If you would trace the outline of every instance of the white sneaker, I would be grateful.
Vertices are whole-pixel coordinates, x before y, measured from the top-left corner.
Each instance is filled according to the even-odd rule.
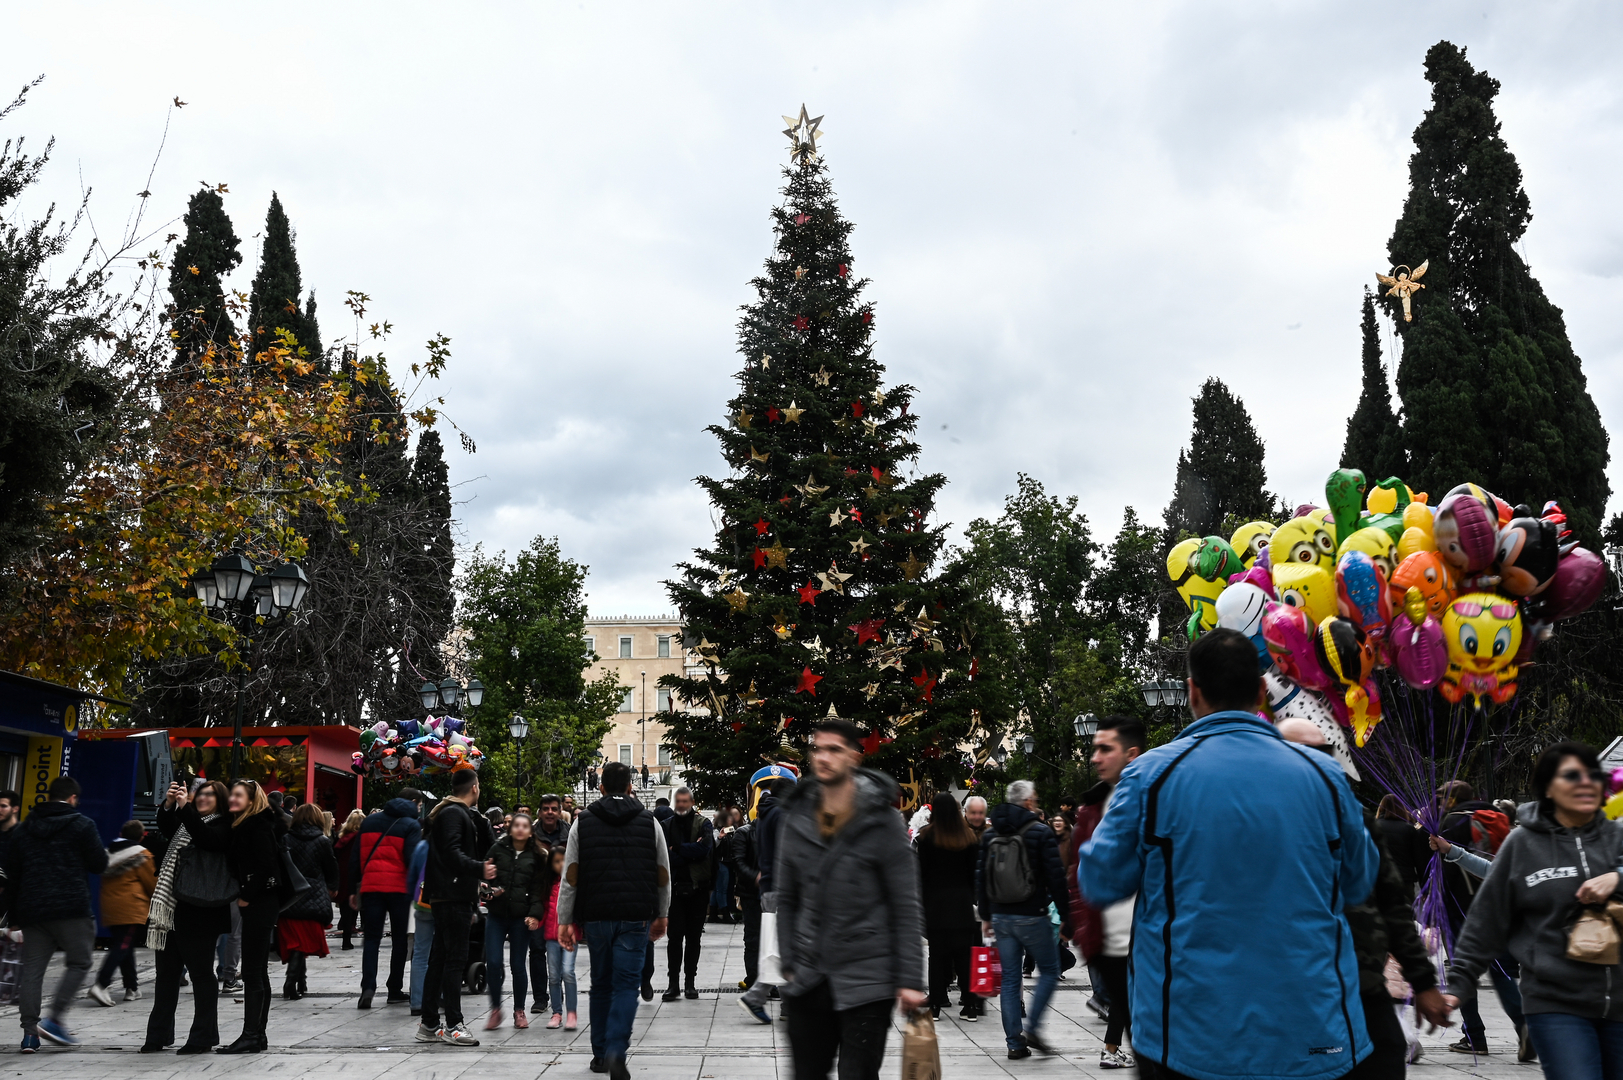
[[[107,988],[93,982],[87,991],[87,996],[101,1005],[110,1007],[115,1004]]]
[[[123,1001],[128,1002],[142,1000],[142,993],[138,988],[125,989]]]
[[[438,1034],[440,1041],[448,1044],[462,1046],[480,1046],[479,1040],[467,1031],[464,1026],[459,1025],[455,1027],[442,1027]]]
[[[1100,1069],[1114,1069],[1131,1068],[1135,1066],[1136,1062],[1132,1054],[1126,1050],[1118,1050],[1114,1052],[1105,1050],[1101,1052],[1099,1065]]]
[[[439,1029],[432,1028],[420,1023],[415,1033],[415,1041],[422,1043],[431,1043],[441,1041]]]

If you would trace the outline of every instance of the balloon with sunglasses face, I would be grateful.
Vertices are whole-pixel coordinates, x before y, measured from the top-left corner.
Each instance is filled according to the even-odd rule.
[[[1461,595],[1451,601],[1442,619],[1442,628],[1450,663],[1439,689],[1450,703],[1459,703],[1468,698],[1479,708],[1487,703],[1502,704],[1515,696],[1518,670],[1515,661],[1522,642],[1522,625],[1520,613],[1513,599],[1495,593],[1475,592]]]

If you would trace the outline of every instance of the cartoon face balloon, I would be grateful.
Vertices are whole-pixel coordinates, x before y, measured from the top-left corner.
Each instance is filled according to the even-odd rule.
[[[1462,575],[1479,574],[1492,565],[1497,541],[1498,515],[1492,497],[1475,485],[1463,485],[1449,493],[1439,506],[1434,526],[1434,537],[1437,549],[1456,572]]]
[[[1515,695],[1517,671],[1514,661],[1521,644],[1522,628],[1516,601],[1497,594],[1475,592],[1462,595],[1452,601],[1442,619],[1442,629],[1449,656],[1449,668],[1439,688],[1446,699],[1456,703],[1470,696],[1479,708],[1485,700],[1503,704]]]
[[[1340,545],[1337,552],[1338,560],[1350,551],[1360,551],[1368,555],[1388,580],[1396,567],[1395,544],[1388,532],[1378,528],[1364,528],[1356,531]]]
[[[1242,572],[1244,568],[1240,557],[1227,541],[1218,536],[1207,536],[1201,540],[1191,561],[1197,575],[1208,580],[1226,584],[1231,576]]]
[[[1236,630],[1250,638],[1258,651],[1260,668],[1265,669],[1272,664],[1261,629],[1263,615],[1270,599],[1266,592],[1257,585],[1246,582],[1238,582],[1226,588],[1216,601],[1218,626]]]
[[[1277,528],[1271,536],[1269,544],[1269,557],[1277,579],[1279,568],[1292,564],[1315,564],[1328,573],[1334,570],[1335,545],[1330,532],[1321,521],[1315,521],[1313,514],[1322,514],[1322,511],[1316,511],[1306,516],[1293,519]]]
[[[1429,689],[1437,684],[1448,671],[1449,656],[1441,625],[1435,617],[1428,612],[1426,604],[1418,589],[1411,587],[1407,591],[1402,609],[1389,624],[1388,647],[1393,666],[1408,685],[1417,689]]]
[[[1527,597],[1543,591],[1554,578],[1559,558],[1558,526],[1553,522],[1532,517],[1528,507],[1517,507],[1518,514],[1499,532],[1495,560],[1501,589],[1512,596]]]
[[[1274,582],[1281,602],[1289,606],[1302,609],[1315,624],[1336,613],[1336,584],[1333,575],[1316,563],[1311,564],[1293,563],[1275,566],[1273,573]]]
[[[1337,608],[1340,615],[1350,621],[1377,647],[1384,638],[1392,614],[1386,575],[1370,556],[1361,551],[1350,551],[1341,557],[1337,567]]]
[[[1344,717],[1353,730],[1356,745],[1362,747],[1381,718],[1380,697],[1371,679],[1374,663],[1373,649],[1365,635],[1348,619],[1330,616],[1318,626],[1315,638],[1315,648],[1320,665],[1331,678],[1341,696],[1339,702],[1332,691],[1331,702],[1339,719]]]
[[[1267,548],[1275,527],[1272,523],[1261,521],[1253,521],[1240,526],[1230,538],[1230,545],[1239,555],[1246,569],[1250,569],[1255,563],[1257,559]]]
[[[1454,594],[1455,582],[1453,570],[1437,551],[1415,553],[1403,560],[1394,572],[1389,582],[1394,602],[1401,602],[1408,589],[1417,588],[1426,603],[1426,609],[1432,616],[1440,619]]]
[[[1200,547],[1201,539],[1189,538],[1174,546],[1166,557],[1168,574],[1179,594],[1191,611],[1187,629],[1191,638],[1216,626],[1215,601],[1226,585],[1226,581],[1207,580],[1197,573],[1196,553]]]
[[[1269,651],[1281,674],[1298,685],[1314,690],[1328,690],[1333,682],[1319,663],[1314,644],[1316,627],[1301,609],[1278,603],[1271,603],[1266,607],[1263,618],[1262,631]]]

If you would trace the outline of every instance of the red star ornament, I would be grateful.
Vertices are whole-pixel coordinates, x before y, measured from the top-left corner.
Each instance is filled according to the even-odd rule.
[[[840,278],[846,277],[848,270],[846,264],[838,264],[837,276]]]
[[[862,514],[860,510],[853,506],[849,511],[849,516],[851,519],[859,524],[862,522]]]
[[[758,519],[754,526],[758,535],[764,535],[770,530],[770,525],[763,519]]]
[[[974,680],[978,674],[978,657],[972,657],[972,662],[968,673],[968,677],[970,680]]]
[[[855,401],[850,404],[854,418],[861,418],[864,412],[864,407],[861,401]]]
[[[890,743],[894,740],[890,738],[882,738],[875,732],[869,734],[863,741],[862,745],[865,753],[875,753],[881,745]]]
[[[870,324],[872,320],[872,313],[869,311],[864,311],[861,316],[861,322],[864,324]]]
[[[767,419],[769,423],[773,423],[778,422],[781,416],[780,410],[775,407],[770,407],[766,412]]]
[[[758,570],[765,564],[766,558],[765,552],[757,545],[752,552],[752,557],[754,568]]]
[[[805,586],[798,589],[799,602],[810,604],[815,607],[815,603],[817,596],[821,590],[819,585],[814,581]]]
[[[880,618],[868,618],[848,627],[856,634],[858,639],[857,643],[859,647],[870,640],[878,640],[881,636],[879,632],[886,620]]]
[[[740,721],[735,721],[731,725],[732,729],[736,734],[742,731],[744,724]]]
[[[931,702],[933,698],[933,689],[937,682],[936,677],[930,675],[928,671],[924,671],[918,676],[913,677],[912,681],[922,689],[920,701]]]
[[[798,226],[807,223],[810,219],[810,215],[803,213],[799,213],[794,219],[794,224]]]
[[[809,326],[809,320],[804,315],[796,315],[792,324],[794,329],[799,330],[806,330]]]
[[[806,692],[815,698],[816,694],[815,683],[822,681],[823,677],[816,675],[808,666],[803,668],[795,693]]]

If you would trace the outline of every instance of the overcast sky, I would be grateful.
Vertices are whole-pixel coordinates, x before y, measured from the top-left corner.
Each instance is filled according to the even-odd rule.
[[[180,5],[12,4],[0,87],[48,79],[0,134],[58,138],[46,190],[65,204],[89,184],[99,228],[115,230],[133,205],[178,94],[148,213],[176,217],[200,181],[229,183],[228,206],[248,257],[233,283],[246,291],[271,190],[281,193],[328,337],[344,333],[343,291],[361,289],[396,327],[390,357],[408,362],[435,331],[452,337],[446,411],[479,445],[468,457],[449,439],[463,541],[511,551],[543,533],[587,565],[593,615],[668,611],[661,579],[711,531],[709,508],[690,479],[725,468],[704,426],[722,417],[738,366],[734,322],[771,243],[768,216],[787,157],[780,113],[825,114],[824,152],[876,310],[876,351],[893,381],[917,384],[924,467],[949,477],[939,509],[955,525],[996,512],[1022,470],[1080,504],[1106,539],[1128,505],[1159,521],[1200,382],[1217,374],[1244,398],[1267,443],[1270,486],[1293,503],[1319,497],[1359,391],[1358,308],[1403,203],[1411,134],[1429,99],[1421,58],[1446,37],[1504,84],[1497,108],[1535,210],[1523,253],[1561,308],[1607,426],[1623,416],[1623,202],[1616,197],[1623,168],[1623,6],[1612,3],[773,4],[563,3]],[[1611,484],[1623,492],[1617,446]]]

